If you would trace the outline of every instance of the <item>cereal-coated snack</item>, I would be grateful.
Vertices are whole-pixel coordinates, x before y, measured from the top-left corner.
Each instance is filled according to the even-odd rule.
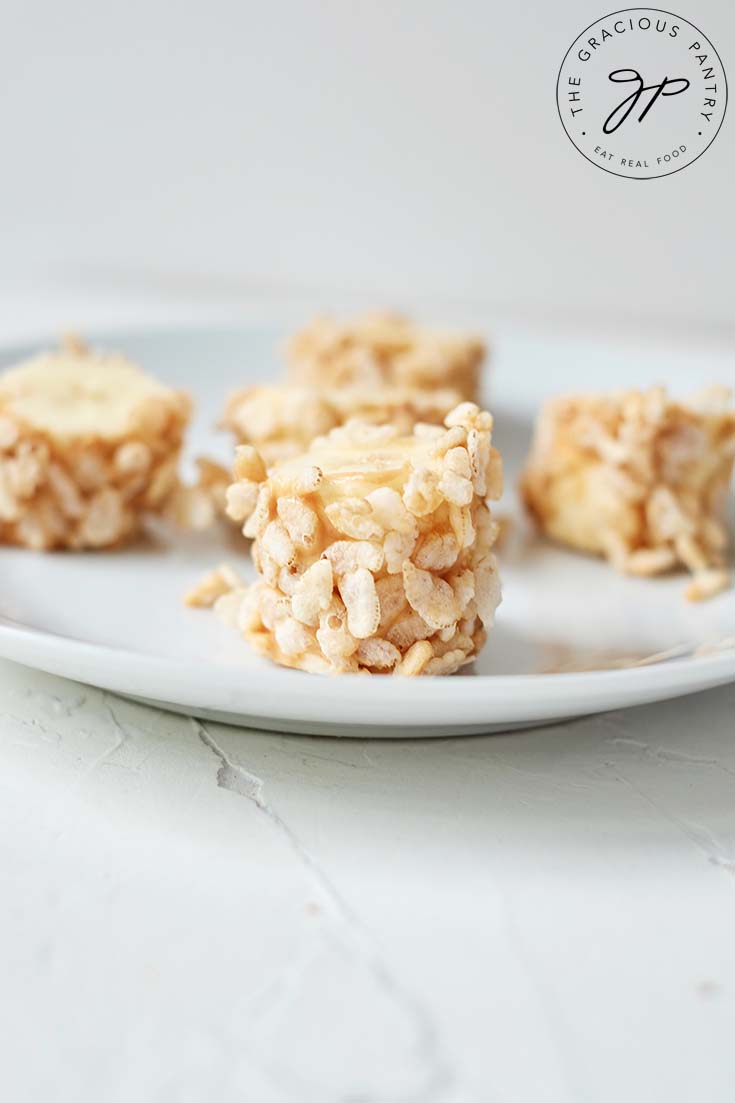
[[[268,466],[303,453],[314,439],[352,419],[376,425],[385,424],[394,426],[400,436],[410,433],[418,422],[441,425],[446,416],[461,400],[460,392],[447,388],[428,391],[379,384],[373,387],[316,387],[274,384],[247,387],[229,396],[221,424],[232,432],[239,443],[255,445]]]
[[[228,491],[228,509],[234,520],[245,521],[243,532],[254,539],[252,554],[260,578],[249,589],[218,597],[217,603],[259,652],[284,665],[309,671],[417,674],[450,674],[473,659],[482,647],[500,599],[500,582],[492,549],[497,529],[485,500],[500,496],[503,471],[499,454],[491,445],[492,416],[465,402],[448,414],[444,427],[419,425],[411,436],[400,436],[392,426],[375,427],[352,421],[316,441],[305,455],[276,466],[266,477],[264,462],[252,446],[240,446],[236,451],[235,481]]]
[[[709,596],[728,585],[727,573],[722,569],[728,540],[723,512],[735,454],[735,411],[729,390],[713,387],[682,403],[669,398],[663,388],[610,394],[561,397],[548,401],[542,409],[521,486],[526,504],[543,531],[556,540],[588,552],[604,555],[618,570],[637,575],[654,575],[682,564],[696,576],[685,594],[693,601]]]
[[[0,542],[37,549],[106,547],[116,545],[136,531],[145,513],[161,511],[178,484],[177,462],[191,405],[187,396],[161,385],[121,355],[93,352],[78,339],[67,340],[59,351],[40,355],[0,374]]]
[[[480,374],[486,351],[483,340],[474,335],[421,328],[400,314],[370,314],[343,324],[328,316],[319,316],[289,340],[286,351],[289,382],[319,386],[373,386],[384,384],[420,389],[454,388],[464,400],[479,401]]]

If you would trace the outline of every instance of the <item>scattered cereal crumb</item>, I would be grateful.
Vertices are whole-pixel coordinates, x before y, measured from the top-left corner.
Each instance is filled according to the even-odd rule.
[[[684,590],[684,597],[691,602],[698,602],[714,596],[729,588],[730,584],[730,578],[728,572],[724,570],[712,569],[714,570],[701,570],[696,573]]]
[[[219,566],[206,573],[195,586],[184,595],[184,604],[193,607],[212,607],[220,597],[232,591],[244,588],[244,583],[235,570],[229,564],[220,564]]]

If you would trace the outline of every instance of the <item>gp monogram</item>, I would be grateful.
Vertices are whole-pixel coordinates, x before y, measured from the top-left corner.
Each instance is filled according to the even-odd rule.
[[[650,179],[677,172],[699,158],[712,143],[722,124],[727,102],[727,83],[720,56],[704,34],[683,18],[655,8],[632,8],[606,15],[582,32],[570,47],[562,63],[557,82],[557,105],[565,132],[582,155],[605,171],[634,179]]]

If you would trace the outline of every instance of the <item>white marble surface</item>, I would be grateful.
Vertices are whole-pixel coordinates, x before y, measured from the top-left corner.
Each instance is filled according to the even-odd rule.
[[[433,1103],[618,1103],[622,1100],[728,1103],[735,1097],[735,948],[735,686],[658,706],[510,735],[409,742],[356,742],[273,735],[198,723],[0,662],[0,1099],[15,1103]],[[32,299],[6,294],[0,337],[12,338],[70,323],[106,324],[193,316],[190,305],[93,303],[53,290]]]
[[[199,1101],[278,1103],[478,1103],[482,1101],[731,1101],[735,1092],[732,1027],[735,1010],[735,686],[653,707],[512,735],[388,743],[282,736],[198,723],[5,663],[0,664],[0,1027],[0,1097],[16,1102]]]

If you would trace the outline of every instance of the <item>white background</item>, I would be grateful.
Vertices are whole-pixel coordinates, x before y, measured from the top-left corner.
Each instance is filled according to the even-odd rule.
[[[4,287],[20,280],[89,285],[114,293],[173,291],[204,299],[244,300],[256,291],[308,295],[325,306],[345,294],[361,293],[372,302],[462,301],[494,315],[648,326],[675,337],[730,331],[734,245],[732,117],[701,161],[666,179],[642,182],[609,176],[583,160],[562,131],[555,103],[556,74],[567,47],[584,27],[615,7],[613,0],[526,0],[522,3],[481,0],[322,0],[318,2],[137,0],[113,5],[82,0],[5,0],[0,29],[0,278]],[[725,0],[690,0],[678,9],[712,39],[728,69],[735,73],[735,6]]]

